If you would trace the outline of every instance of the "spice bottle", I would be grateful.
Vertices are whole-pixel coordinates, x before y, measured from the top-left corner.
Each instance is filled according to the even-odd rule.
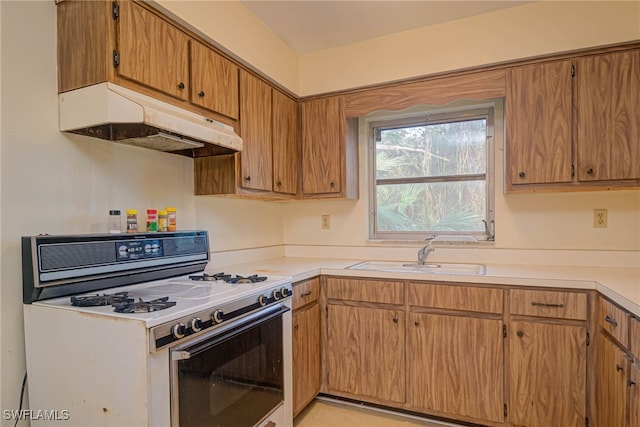
[[[177,230],[176,221],[176,208],[174,207],[168,207],[165,209],[167,213],[167,231],[171,232]]]
[[[133,209],[128,209],[130,210],[126,210],[126,232],[129,233],[136,233],[138,230],[137,214],[137,210]]]
[[[167,211],[165,210],[160,210],[158,213],[158,231],[165,232],[167,231]]]
[[[120,210],[110,210],[109,213],[109,233],[121,233],[121,221],[120,214],[121,216]]]
[[[154,232],[158,230],[157,214],[157,210],[155,209],[147,209],[147,219],[146,230],[149,232]]]

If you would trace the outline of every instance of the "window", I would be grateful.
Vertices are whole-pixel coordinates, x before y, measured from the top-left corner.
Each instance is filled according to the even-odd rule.
[[[477,105],[446,112],[429,112],[425,114],[391,118],[377,117],[370,120],[369,168],[370,184],[370,239],[421,240],[430,235],[471,235],[480,240],[492,239],[493,224],[493,108],[485,106],[479,110]],[[490,225],[488,230],[484,221]]]

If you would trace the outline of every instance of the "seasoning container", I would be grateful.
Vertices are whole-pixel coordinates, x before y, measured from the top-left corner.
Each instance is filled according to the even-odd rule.
[[[109,213],[109,233],[121,233],[121,215],[120,210],[110,210]]]
[[[176,208],[174,207],[167,207],[165,209],[167,213],[167,231],[171,232],[177,230],[176,221]]]
[[[156,209],[147,209],[147,217],[146,230],[149,232],[154,232],[158,230],[157,211]]]
[[[135,209],[128,209],[130,210],[126,210],[126,232],[129,233],[134,233],[138,232],[138,224],[137,217],[138,211]]]
[[[167,211],[165,210],[160,210],[158,213],[158,228],[157,226],[158,231],[165,232],[167,231]]]

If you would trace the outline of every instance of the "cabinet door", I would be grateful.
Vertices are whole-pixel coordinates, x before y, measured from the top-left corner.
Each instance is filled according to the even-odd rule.
[[[341,193],[342,179],[342,167],[345,154],[342,150],[342,140],[345,136],[345,124],[344,109],[341,97],[331,97],[302,102],[302,148],[303,194]]]
[[[121,1],[120,6],[120,22],[118,27],[120,63],[116,70],[120,76],[137,82],[180,99],[187,100],[189,92],[187,86],[189,82],[188,67],[188,49],[189,37],[184,33],[138,4],[130,1]]]
[[[632,363],[630,369],[628,386],[629,388],[629,427],[640,427],[640,366],[636,363]]]
[[[640,49],[628,51],[580,58],[577,65],[577,151],[578,159],[577,171],[579,181],[640,179],[640,111],[638,107],[640,100]]]
[[[510,373],[509,377],[510,397],[509,413],[512,424],[532,427],[547,427],[553,425],[567,427],[584,426],[586,421],[586,328],[582,326],[575,326],[515,321],[511,323],[509,337],[509,353]]]
[[[238,67],[231,62],[200,42],[191,39],[190,47],[191,55],[191,102],[195,104],[234,119],[238,119]]]
[[[240,69],[240,132],[243,139],[243,150],[241,154],[241,186],[250,189],[272,191],[272,144],[271,140],[272,134],[272,110],[271,87],[261,80]]]
[[[318,304],[314,304],[308,308],[294,313],[293,318],[293,414],[299,413],[317,394],[320,388],[320,312]]]
[[[504,355],[502,329],[502,321],[494,319],[482,319],[444,315],[423,314],[411,313],[408,328],[408,402],[415,409],[500,422],[504,422],[503,407],[504,403],[503,376]]]
[[[332,305],[328,305],[328,388],[330,392],[347,393],[356,397],[368,397],[383,401],[403,403],[405,399],[405,363],[404,314],[402,310]]]
[[[507,70],[506,123],[506,164],[507,183],[515,184],[532,184],[570,182],[572,178],[571,168],[572,160],[572,61],[560,61],[512,68]]]
[[[272,93],[273,101],[273,136],[272,140],[273,152],[273,191],[281,193],[296,194],[298,187],[298,111],[297,102],[279,91],[274,89]]]
[[[625,353],[615,344],[600,332],[597,339],[596,374],[596,385],[595,389],[596,399],[596,421],[595,425],[598,427],[617,426],[624,426],[626,415],[627,371],[627,361]]]

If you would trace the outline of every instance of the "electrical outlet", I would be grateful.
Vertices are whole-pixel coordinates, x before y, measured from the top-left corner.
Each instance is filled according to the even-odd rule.
[[[323,215],[322,214],[321,229],[326,230],[330,229],[330,215]]]
[[[593,227],[596,228],[607,228],[608,224],[607,213],[607,209],[594,209],[593,212]]]

